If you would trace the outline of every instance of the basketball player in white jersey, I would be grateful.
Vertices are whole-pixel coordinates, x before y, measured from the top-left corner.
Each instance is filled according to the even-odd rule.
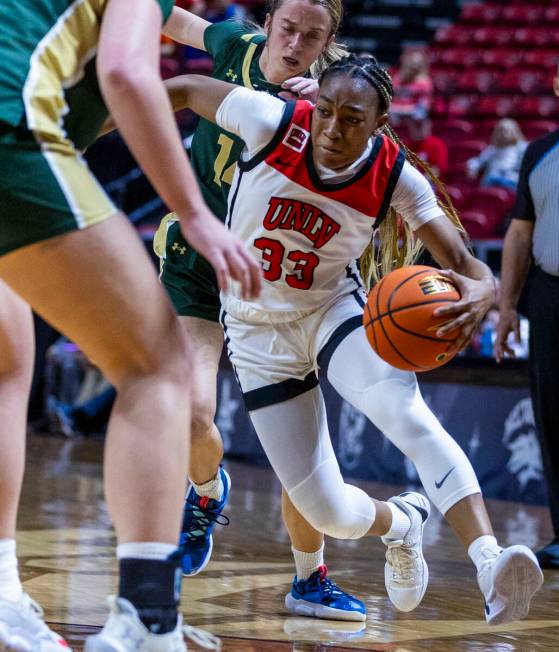
[[[398,234],[393,208],[404,217],[407,252],[412,230],[441,265],[451,270],[442,272],[458,286],[462,300],[436,312],[448,315],[448,322],[437,331],[440,336],[460,326],[457,348],[462,348],[496,296],[492,272],[466,250],[455,214],[439,205],[426,178],[406,160],[406,152],[386,125],[392,90],[389,74],[373,58],[353,56],[331,65],[321,77],[317,106],[304,101],[287,104],[272,96],[207,78],[184,77],[185,103],[197,113],[242,138],[246,144],[229,195],[228,226],[262,262],[266,282],[258,300],[244,301],[236,285],[222,295],[222,322],[229,353],[250,415],[266,454],[295,507],[318,531],[340,539],[380,536],[387,547],[384,583],[395,607],[406,612],[418,606],[427,588],[428,570],[422,554],[422,534],[430,503],[419,493],[406,493],[381,503],[343,480],[329,437],[324,406],[316,375],[320,368],[341,396],[369,417],[389,439],[414,462],[428,496],[446,518],[474,562],[489,624],[500,624],[526,616],[533,596],[544,579],[532,552],[523,545],[503,549],[497,544],[474,471],[462,450],[438,422],[421,397],[414,374],[396,370],[379,358],[368,344],[361,321],[365,292],[356,260],[371,253],[373,230],[380,227],[385,272],[392,265]],[[285,599],[289,610],[303,613],[306,606],[293,590]],[[412,262],[404,250],[402,260]]]

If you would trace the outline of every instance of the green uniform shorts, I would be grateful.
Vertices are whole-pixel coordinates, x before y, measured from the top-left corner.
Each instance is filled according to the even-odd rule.
[[[188,245],[181,233],[177,216],[172,213],[164,217],[158,229],[154,239],[154,250],[160,260],[160,278],[169,295],[178,315],[196,317],[218,323],[219,319],[220,305],[219,290],[215,273],[211,265],[200,255]]]
[[[51,142],[39,144],[31,131],[0,123],[0,255],[39,241],[96,224],[115,214],[117,210],[91,172],[82,156],[67,142]]]

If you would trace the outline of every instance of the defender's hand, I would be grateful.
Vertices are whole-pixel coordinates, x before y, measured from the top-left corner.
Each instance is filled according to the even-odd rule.
[[[183,234],[191,246],[207,259],[215,271],[220,289],[227,290],[229,277],[240,282],[243,299],[256,298],[260,293],[262,285],[262,273],[260,264],[248,252],[242,242],[223,225],[208,209],[204,208],[201,212],[182,217],[180,223]]]
[[[282,83],[282,91],[277,95],[285,100],[292,100],[303,99],[315,103],[318,97],[319,88],[317,79],[303,77],[294,77],[287,80]]]

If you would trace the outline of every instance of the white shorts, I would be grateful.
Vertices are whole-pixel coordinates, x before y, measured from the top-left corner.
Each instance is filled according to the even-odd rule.
[[[249,411],[275,404],[295,397],[315,387],[318,383],[317,373],[319,369],[326,371],[330,359],[340,342],[352,331],[361,327],[365,298],[362,292],[357,291],[350,294],[341,296],[329,305],[295,321],[284,323],[252,323],[239,320],[222,310],[221,322],[225,332],[225,341],[230,359],[234,367],[246,406]]]

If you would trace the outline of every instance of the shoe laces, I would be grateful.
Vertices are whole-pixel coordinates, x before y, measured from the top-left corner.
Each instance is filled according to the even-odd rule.
[[[395,540],[387,543],[386,559],[393,568],[393,575],[397,580],[410,581],[413,577],[416,564],[417,553],[410,545],[406,545],[403,540]]]
[[[190,640],[194,643],[206,649],[213,650],[221,650],[221,640],[216,636],[206,630],[187,625],[182,625],[182,633]]]
[[[319,585],[322,596],[333,600],[343,595],[343,591],[331,580],[327,577],[328,571],[327,566],[323,564],[315,571],[317,575],[317,581]]]
[[[212,523],[227,526],[230,521],[228,517],[219,512],[219,507],[209,508],[210,499],[207,497],[201,497],[198,499],[187,499],[187,507],[185,507],[185,514],[192,514],[193,517],[188,531],[182,533],[186,539],[203,537],[207,529]]]

